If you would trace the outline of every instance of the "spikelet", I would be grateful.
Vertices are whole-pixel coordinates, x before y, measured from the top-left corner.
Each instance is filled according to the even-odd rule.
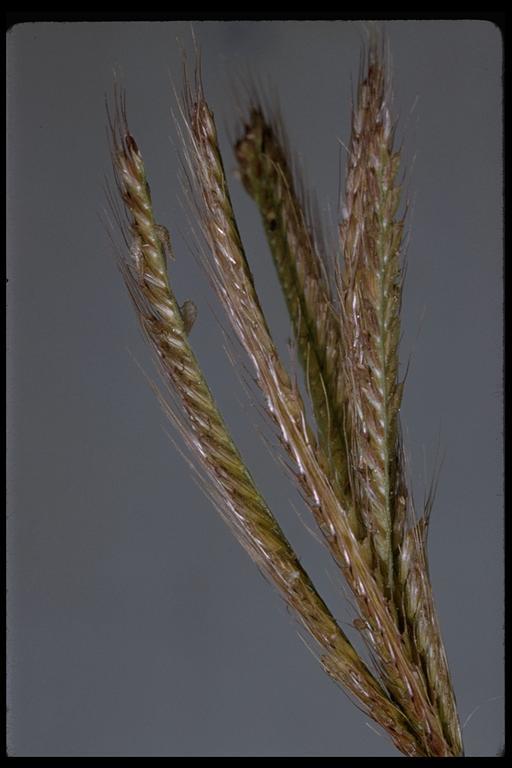
[[[427,538],[428,512],[406,532],[399,557],[398,576],[407,624],[407,630],[411,637],[411,646],[417,654],[425,671],[430,697],[437,710],[448,742],[455,756],[463,753],[462,740],[454,693],[450,677],[448,665],[432,594],[427,557]]]
[[[396,218],[401,193],[395,181],[400,157],[393,150],[393,135],[384,67],[377,55],[376,47],[371,46],[367,74],[360,84],[353,114],[345,202],[340,230],[344,262],[340,288],[340,298],[343,316],[343,358],[348,440],[352,457],[352,473],[354,496],[370,532],[382,579],[389,596],[393,593],[395,555],[401,542],[405,510],[395,496],[397,480],[398,421],[401,393],[398,375],[399,312],[401,287],[400,252],[403,223]]]
[[[253,104],[242,135],[235,148],[240,176],[247,191],[257,204],[291,319],[300,359],[304,369],[316,421],[318,426],[320,443],[329,461],[328,472],[343,501],[349,495],[347,459],[344,434],[342,381],[340,360],[341,350],[340,325],[333,305],[328,276],[314,236],[313,228],[307,217],[307,208],[299,191],[302,186],[297,170],[293,170],[283,129],[277,119],[266,119],[262,106]],[[351,525],[357,538],[362,538],[363,530],[355,507],[350,506]]]
[[[348,441],[352,457],[354,500],[360,507],[377,559],[382,590],[393,605],[397,622],[403,631],[409,654],[425,679],[425,684],[452,753],[458,755],[462,750],[460,731],[446,658],[435,613],[429,580],[424,537],[418,535],[420,523],[407,526],[411,516],[400,439],[399,411],[403,385],[398,381],[398,352],[402,280],[401,267],[401,246],[403,223],[397,216],[401,192],[396,180],[400,158],[393,148],[393,128],[389,107],[389,87],[385,65],[375,43],[370,47],[367,70],[360,82],[353,114],[343,219],[340,226],[344,263],[339,288],[343,319],[344,367]]]

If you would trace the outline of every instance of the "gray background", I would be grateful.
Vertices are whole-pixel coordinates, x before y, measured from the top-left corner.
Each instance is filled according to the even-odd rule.
[[[8,35],[8,742],[11,755],[395,755],[395,750],[329,680],[297,634],[292,618],[199,490],[172,443],[158,403],[135,361],[153,376],[155,371],[116,267],[104,224],[104,174],[110,175],[104,104],[117,67],[126,88],[131,129],[143,152],[159,220],[170,228],[177,257],[171,275],[179,299],[194,298],[200,314],[191,339],[220,405],[261,488],[334,612],[346,626],[351,614],[326,552],[306,530],[307,512],[261,439],[258,409],[248,399],[226,357],[211,292],[189,249],[193,243],[177,177],[179,152],[170,111],[174,101],[169,80],[180,86],[181,46],[193,52],[189,23],[38,24],[17,25]],[[501,38],[497,29],[485,22],[396,22],[385,24],[393,57],[395,110],[399,113],[411,209],[407,277],[403,313],[402,361],[412,358],[402,413],[411,480],[419,506],[440,454],[444,457],[430,535],[432,577],[462,720],[467,755],[495,755],[503,739],[503,644]],[[342,139],[348,140],[351,87],[357,73],[363,30],[357,23],[194,23],[202,53],[206,93],[216,115],[239,221],[265,310],[285,357],[290,327],[256,213],[235,177],[228,132],[236,128],[231,86],[241,73],[254,73],[277,90],[291,140],[318,195],[322,214],[334,237]]]

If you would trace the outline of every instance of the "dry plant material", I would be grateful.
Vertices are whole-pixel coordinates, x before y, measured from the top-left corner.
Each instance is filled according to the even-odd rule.
[[[276,521],[257,489],[237,450],[217,408],[190,346],[183,316],[169,285],[166,264],[166,251],[170,244],[165,230],[154,221],[150,194],[140,153],[128,129],[122,108],[119,104],[116,117],[112,125],[112,148],[116,178],[128,215],[128,235],[131,239],[131,247],[120,264],[125,281],[143,329],[159,358],[163,375],[180,399],[185,419],[172,411],[167,411],[200,464],[208,481],[208,491],[222,515],[246,550],[269,580],[274,584],[300,620],[323,649],[322,663],[334,679],[350,691],[369,714],[388,731],[399,746],[408,745],[409,754],[414,754],[416,748],[405,720],[359,657],[318,594]]]
[[[387,71],[375,43],[369,49],[353,113],[344,209],[340,232],[344,263],[336,266],[335,291],[298,181],[277,119],[267,116],[261,104],[252,103],[236,152],[242,183],[258,205],[287,304],[316,424],[309,424],[302,395],[280,359],[261,307],[232,208],[212,113],[207,104],[198,73],[193,85],[186,83],[182,112],[185,150],[198,218],[210,255],[209,274],[234,331],[253,364],[256,380],[297,484],[353,596],[357,614],[354,623],[371,655],[373,670],[365,664],[320,597],[258,489],[230,435],[194,355],[188,336],[196,311],[191,301],[178,305],[168,277],[169,234],[155,220],[141,154],[128,128],[124,106],[118,97],[111,123],[113,166],[126,218],[120,267],[142,327],[159,360],[161,371],[175,402],[161,401],[186,444],[212,500],[243,546],[321,648],[321,665],[389,735],[401,753],[410,756],[461,756],[463,751],[455,702],[433,602],[427,565],[426,536],[429,508],[419,521],[414,518],[405,478],[400,439],[399,410],[402,386],[398,379],[399,316],[401,297],[401,244],[403,224],[399,217],[398,154],[394,149]]]
[[[401,253],[403,221],[399,216],[400,188],[397,182],[400,155],[393,150],[394,127],[390,111],[389,85],[384,65],[373,47],[369,53],[367,73],[361,80],[353,113],[345,198],[340,232],[344,261],[338,277],[343,333],[343,379],[346,398],[346,424],[351,460],[353,498],[362,515],[371,539],[376,571],[382,591],[395,611],[396,620],[407,636],[409,654],[423,672],[430,701],[435,705],[447,742],[456,754],[462,747],[454,698],[432,599],[425,549],[426,518],[416,526],[409,507],[400,440],[399,417],[402,383],[398,381],[401,290],[402,286]]]
[[[235,146],[241,179],[247,191],[257,204],[292,322],[300,360],[305,370],[306,379],[319,432],[320,443],[328,457],[330,476],[344,499],[348,493],[348,471],[345,441],[341,356],[342,352],[339,320],[334,306],[325,255],[320,251],[321,246],[315,239],[312,206],[303,200],[305,196],[299,174],[287,152],[287,143],[281,122],[276,119],[272,122],[266,119],[261,105],[253,105],[242,137]],[[362,532],[357,516],[357,509],[351,508],[353,531],[359,538]]]

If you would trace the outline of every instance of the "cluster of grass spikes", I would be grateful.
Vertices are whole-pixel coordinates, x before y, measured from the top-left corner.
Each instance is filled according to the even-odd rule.
[[[189,334],[196,314],[193,302],[177,302],[168,268],[171,245],[168,231],[156,222],[141,152],[128,127],[124,98],[117,93],[109,117],[113,166],[119,197],[111,201],[117,215],[123,217],[119,265],[146,338],[153,348],[173,401],[160,399],[191,455],[209,496],[244,548],[318,645],[322,667],[388,735],[404,756],[463,756],[463,746],[454,695],[435,610],[427,562],[426,539],[430,506],[419,517],[414,511],[405,476],[399,418],[402,389],[398,355],[403,267],[403,218],[394,119],[390,110],[390,78],[382,43],[373,40],[365,51],[352,115],[338,253],[330,255],[316,227],[280,121],[256,96],[248,99],[246,115],[235,149],[240,179],[259,211],[291,319],[297,357],[304,370],[309,410],[295,380],[283,365],[261,308],[232,207],[213,115],[206,101],[199,71],[185,83],[180,105],[183,150],[197,218],[207,247],[209,276],[235,335],[253,365],[254,377],[296,483],[353,598],[356,614],[353,623],[372,663],[365,663],[321,598],[254,481],[222,417],[192,349]]]

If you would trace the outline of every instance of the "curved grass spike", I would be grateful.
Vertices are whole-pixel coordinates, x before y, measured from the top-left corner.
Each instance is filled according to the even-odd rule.
[[[403,222],[397,215],[401,190],[396,180],[400,156],[393,150],[394,132],[389,108],[390,90],[384,59],[375,41],[370,45],[365,75],[361,77],[353,113],[343,218],[340,228],[344,261],[343,272],[338,282],[343,321],[343,359],[347,436],[352,459],[354,501],[360,508],[371,538],[386,596],[394,607],[397,622],[407,638],[410,655],[423,670],[430,698],[436,708],[451,750],[458,755],[462,750],[460,728],[445,654],[435,613],[428,573],[424,538],[417,535],[418,525],[410,524],[410,532],[406,534],[411,515],[402,457],[399,419],[402,385],[398,380],[401,293],[402,289],[401,252]]]
[[[452,756],[456,754],[444,733],[437,709],[433,706],[422,670],[408,652],[392,600],[382,592],[382,586],[372,569],[372,562],[365,547],[354,536],[346,509],[341,505],[325,472],[325,462],[308,426],[302,401],[280,361],[260,306],[235,220],[218,145],[214,118],[205,101],[199,75],[194,90],[188,87],[185,93],[185,117],[189,140],[188,153],[192,176],[196,183],[202,228],[210,250],[216,274],[215,285],[235,332],[254,364],[257,381],[265,398],[268,410],[279,428],[282,442],[295,464],[297,479],[329,548],[342,571],[355,597],[360,614],[358,626],[369,645],[375,662],[393,700],[399,705],[425,754],[432,756]]]
[[[398,376],[399,315],[401,292],[400,252],[403,223],[396,218],[401,192],[395,180],[400,156],[393,151],[393,128],[390,115],[388,87],[385,71],[375,44],[370,47],[367,73],[360,83],[353,115],[343,216],[340,228],[344,261],[340,289],[343,323],[343,361],[347,416],[347,431],[352,461],[353,494],[371,534],[372,542],[388,597],[394,595],[395,563],[405,521],[405,506],[395,493],[401,468],[397,463],[399,433],[398,420],[401,392]]]
[[[276,119],[266,119],[262,106],[252,106],[241,137],[235,147],[239,170],[245,189],[257,204],[291,319],[299,354],[305,373],[319,434],[320,443],[329,461],[329,474],[344,502],[349,494],[347,458],[345,440],[343,391],[340,360],[341,352],[340,324],[335,312],[324,266],[297,190],[296,172],[292,173],[292,164],[287,152],[283,129]],[[349,504],[352,528],[358,540],[364,537],[364,529],[356,508]]]
[[[425,753],[399,708],[393,702],[362,661],[318,594],[255,485],[224,423],[189,344],[186,312],[180,309],[169,284],[166,263],[166,250],[169,246],[167,231],[156,223],[141,154],[127,127],[124,105],[118,102],[111,125],[113,163],[118,186],[124,205],[129,227],[126,252],[120,260],[120,267],[143,330],[156,353],[166,382],[181,403],[183,417],[169,413],[202,469],[209,485],[209,491],[224,518],[248,553],[271,583],[275,585],[286,602],[323,650],[322,664],[326,671],[354,697],[365,712],[387,731],[399,750],[410,756],[421,756]]]

